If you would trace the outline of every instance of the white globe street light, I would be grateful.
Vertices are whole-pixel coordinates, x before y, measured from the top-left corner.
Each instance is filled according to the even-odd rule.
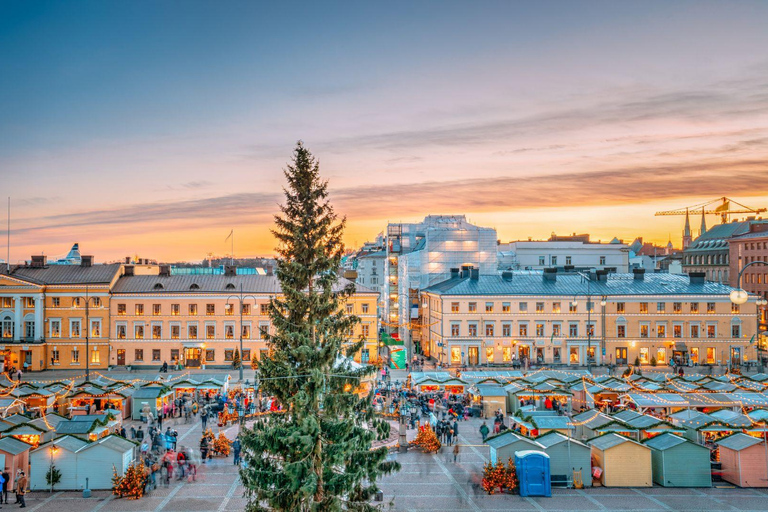
[[[731,302],[738,305],[745,304],[748,300],[749,296],[747,292],[742,289],[735,289],[730,294],[730,298]]]

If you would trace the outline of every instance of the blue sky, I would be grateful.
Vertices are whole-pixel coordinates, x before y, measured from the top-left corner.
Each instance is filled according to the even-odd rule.
[[[12,262],[35,252],[60,253],[75,239],[103,260],[135,253],[162,259],[199,259],[209,252],[226,252],[218,234],[236,228],[245,254],[268,254],[274,244],[268,232],[282,184],[282,169],[296,140],[301,138],[318,155],[339,212],[349,217],[348,243],[359,243],[381,231],[388,220],[412,220],[431,213],[466,213],[476,222],[497,227],[502,240],[585,230],[601,237],[679,238],[680,218],[653,218],[652,213],[728,194],[766,207],[765,166],[768,150],[768,4],[761,2],[442,2],[334,3],[184,2],[2,2],[0,11],[0,168],[14,207]]]

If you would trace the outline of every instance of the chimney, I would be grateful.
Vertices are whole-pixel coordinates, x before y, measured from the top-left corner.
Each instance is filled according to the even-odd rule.
[[[512,271],[503,271],[501,275],[502,279],[505,281],[512,281],[514,275]]]
[[[595,274],[597,282],[606,282],[609,271],[605,269],[601,269],[603,270],[597,270]]]
[[[47,257],[44,255],[32,255],[31,258],[31,265],[29,266],[36,268],[42,268],[46,266],[47,261]]]
[[[543,269],[543,280],[546,281],[556,281],[557,277],[557,268],[555,267],[550,267],[552,268],[547,268]]]
[[[470,279],[473,280],[477,281],[479,278],[479,268],[471,268],[470,271]]]
[[[689,274],[690,284],[704,284],[706,279],[706,273],[704,272],[690,272]]]
[[[564,267],[563,268],[565,272],[573,272],[575,268],[575,266],[573,265],[564,265]]]
[[[227,276],[235,276],[237,273],[237,267],[233,265],[225,265],[224,268],[224,275]],[[346,275],[343,276],[346,277]]]
[[[134,276],[135,274],[135,269],[134,265],[127,265],[125,266],[124,267],[124,271],[123,275],[126,276]]]
[[[451,279],[458,278],[460,275],[460,269],[458,268],[451,268],[450,271],[450,277]]]
[[[162,276],[170,276],[171,272],[171,266],[169,265],[160,265],[159,270],[159,275]]]
[[[84,255],[82,256],[81,257],[81,267],[91,267],[93,264],[93,256],[91,255]]]
[[[461,269],[460,277],[463,278],[469,277],[470,273],[470,270],[474,267],[471,265],[463,265],[462,264]]]
[[[633,269],[632,270],[634,279],[637,280],[644,280],[645,269],[641,268],[635,268]]]
[[[267,266],[266,269],[266,275],[268,276],[272,276],[273,274],[273,267],[271,266]]]
[[[126,256],[125,259],[125,264],[127,265],[131,263],[131,259],[130,256]]]

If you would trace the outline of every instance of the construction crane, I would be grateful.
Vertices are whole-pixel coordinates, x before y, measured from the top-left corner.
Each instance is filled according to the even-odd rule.
[[[707,202],[675,210],[655,212],[655,216],[687,215],[689,211],[693,213],[712,214],[720,215],[722,224],[729,222],[729,215],[740,214],[758,214],[766,211],[766,208],[751,208],[724,196],[723,197]],[[719,202],[721,204],[714,208],[707,208],[714,205]],[[742,209],[731,209],[732,204]]]

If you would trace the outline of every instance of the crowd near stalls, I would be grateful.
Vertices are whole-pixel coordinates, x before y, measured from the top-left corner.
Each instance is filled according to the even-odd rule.
[[[506,459],[522,450],[539,450],[550,455],[552,483],[591,482],[595,485],[641,487],[655,484],[674,487],[709,486],[714,482],[726,481],[742,486],[758,486],[756,479],[742,478],[742,468],[761,466],[761,486],[765,485],[768,449],[768,374],[748,376],[738,374],[710,375],[651,372],[642,374],[629,367],[622,375],[594,376],[586,372],[542,369],[530,372],[510,371],[475,371],[454,375],[445,372],[418,375],[413,381],[420,391],[441,390],[440,386],[459,379],[465,382],[469,405],[493,422],[483,434],[493,457]],[[561,464],[557,451],[561,444],[571,449],[571,466]],[[574,452],[583,457],[586,449],[591,462],[573,463]],[[678,473],[675,468],[690,468]]]

